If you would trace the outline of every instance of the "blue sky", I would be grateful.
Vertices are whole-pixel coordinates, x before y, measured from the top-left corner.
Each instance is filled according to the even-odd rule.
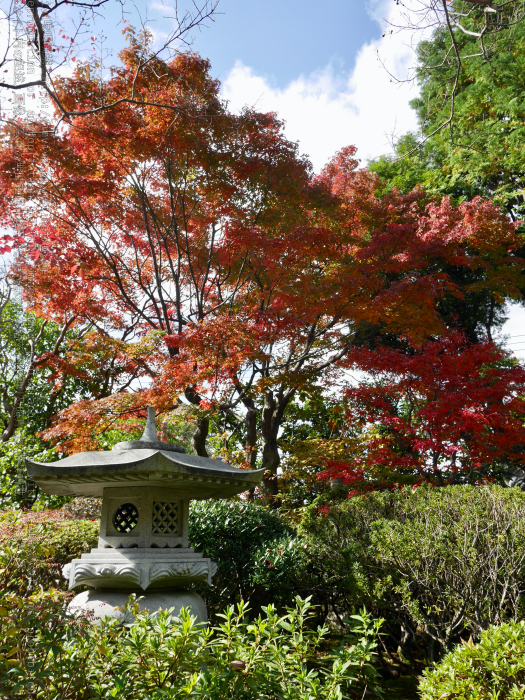
[[[312,73],[331,63],[346,71],[353,67],[358,50],[364,43],[381,36],[381,29],[369,11],[379,0],[325,0],[322,6],[311,0],[220,0],[213,20],[208,20],[201,29],[192,31],[193,48],[211,61],[213,75],[224,80],[238,60],[251,67],[275,87],[284,87],[299,75]],[[165,34],[170,25],[169,17],[174,15],[174,0],[138,0],[134,3],[124,4],[124,14],[136,27],[141,19],[148,21],[148,26],[159,35]],[[97,21],[97,33],[104,31],[115,54],[122,45],[121,28],[122,10],[118,2],[110,2],[101,9],[101,21]],[[192,10],[192,1],[182,0],[178,3],[180,17],[187,10]],[[61,14],[65,17],[70,12],[66,7]],[[197,6],[203,5],[204,0],[195,0]]]
[[[267,0],[263,2],[252,0],[220,0],[217,20],[195,36],[194,48],[211,60],[213,74],[221,79],[224,93],[234,110],[253,103],[262,110],[275,111],[286,120],[287,136],[299,141],[302,150],[309,153],[317,170],[339,148],[349,143],[356,144],[364,161],[391,150],[391,138],[417,128],[415,117],[407,102],[416,95],[415,86],[408,84],[395,85],[377,58],[378,54],[396,77],[405,78],[414,64],[409,35],[382,36],[387,28],[383,20],[396,18],[395,0],[325,0],[323,4],[309,0]],[[525,336],[525,310],[512,304],[504,332],[510,336],[510,348],[518,357],[525,358]]]
[[[363,0],[326,0],[322,3],[311,0],[220,0],[217,17],[214,23],[209,23],[208,28],[195,35],[195,48],[211,60],[213,73],[223,80],[238,60],[253,68],[256,73],[267,78],[272,86],[283,88],[291,81],[302,74],[309,74],[324,67],[331,62],[343,70],[350,70],[354,65],[357,52],[364,43],[380,36],[380,28],[367,11],[367,3]]]
[[[392,140],[409,131],[417,129],[415,116],[408,103],[417,94],[414,84],[394,82],[385,67],[400,79],[406,78],[415,62],[414,50],[409,46],[411,36],[405,33],[383,36],[387,27],[384,20],[396,18],[397,12],[396,0],[327,0],[320,11],[310,0],[302,4],[294,0],[283,3],[283,11],[277,2],[265,3],[247,2],[251,10],[235,16],[235,8],[243,6],[239,0],[222,0],[223,16],[218,18],[214,26],[196,38],[195,47],[209,56],[223,83],[223,93],[235,111],[247,104],[263,111],[275,111],[285,120],[287,137],[299,142],[302,151],[308,153],[317,171],[342,146],[355,144],[363,161],[392,151]],[[224,49],[221,54],[221,24],[224,25]],[[237,33],[244,37],[240,43],[236,38]],[[265,6],[271,10],[265,15]]]

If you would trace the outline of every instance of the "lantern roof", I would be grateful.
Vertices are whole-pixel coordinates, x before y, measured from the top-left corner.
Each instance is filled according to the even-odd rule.
[[[111,451],[99,451],[76,453],[53,463],[40,463],[26,458],[27,474],[45,493],[57,495],[69,495],[102,497],[104,488],[112,487],[163,486],[178,490],[181,498],[199,499],[214,498],[227,498],[261,484],[264,470],[246,470],[232,467],[221,460],[186,454],[182,446],[159,441],[155,430],[154,415],[155,409],[148,408],[148,418],[145,430],[140,440],[117,443]]]

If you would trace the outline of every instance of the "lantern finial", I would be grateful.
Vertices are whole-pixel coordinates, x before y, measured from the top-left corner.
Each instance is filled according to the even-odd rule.
[[[144,431],[140,440],[146,442],[158,442],[158,438],[155,425],[155,407],[147,407],[147,421],[145,426]]]

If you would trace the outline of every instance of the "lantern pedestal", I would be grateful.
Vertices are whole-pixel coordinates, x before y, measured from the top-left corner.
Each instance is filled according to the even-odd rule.
[[[96,589],[81,592],[75,596],[68,607],[69,613],[88,613],[94,624],[99,624],[102,619],[106,617],[118,619],[122,623],[133,622],[133,614],[123,609],[129,596],[134,591],[127,591]],[[182,608],[190,609],[191,615],[197,618],[197,623],[207,623],[207,613],[206,606],[201,596],[194,592],[171,590],[156,590],[152,591],[135,591],[137,595],[139,611],[148,610],[152,615],[162,609],[167,610],[174,608],[173,613],[176,617]]]

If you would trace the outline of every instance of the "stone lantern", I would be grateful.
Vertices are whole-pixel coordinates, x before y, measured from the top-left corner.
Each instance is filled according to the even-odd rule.
[[[155,429],[155,408],[148,408],[147,424],[140,440],[117,443],[111,451],[77,453],[54,463],[43,464],[26,459],[28,475],[45,493],[59,495],[92,496],[102,498],[102,511],[98,547],[67,564],[63,571],[71,589],[86,585],[92,588],[76,595],[69,608],[92,611],[96,619],[108,615],[122,618],[123,613],[118,610],[133,591],[144,597],[139,606],[153,611],[163,608],[190,606],[200,622],[207,620],[205,603],[199,595],[187,590],[192,583],[203,582],[211,583],[217,565],[188,546],[188,516],[190,499],[227,498],[260,484],[264,470],[243,470],[232,467],[220,460],[188,455],[182,446],[159,441]]]

